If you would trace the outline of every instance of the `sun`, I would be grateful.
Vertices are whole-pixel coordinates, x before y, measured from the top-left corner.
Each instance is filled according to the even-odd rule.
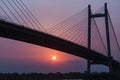
[[[52,59],[55,60],[57,59],[56,56],[53,56]]]

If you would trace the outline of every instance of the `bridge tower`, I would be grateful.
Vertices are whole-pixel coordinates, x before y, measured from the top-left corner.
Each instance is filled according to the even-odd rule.
[[[88,48],[90,51],[91,47],[91,26],[92,28],[91,23],[91,19],[94,18],[99,18],[104,17],[105,21],[105,25],[106,27],[105,26],[106,30],[106,38],[107,42],[106,40],[107,46],[107,55],[109,60],[107,61],[109,62],[105,62],[109,65],[109,72],[112,73],[112,58],[111,54],[110,41],[109,29],[108,18],[108,14],[107,3],[105,3],[104,12],[105,13],[100,13],[92,14],[91,7],[92,6],[88,5]],[[91,70],[91,65],[94,64],[99,64],[101,63],[96,63],[92,62],[89,60],[88,59],[87,66],[87,72],[90,73],[91,72],[90,68]]]

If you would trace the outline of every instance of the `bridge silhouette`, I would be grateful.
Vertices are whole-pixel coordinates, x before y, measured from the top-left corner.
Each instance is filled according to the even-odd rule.
[[[34,19],[33,22],[28,20],[31,25],[32,26],[36,25],[37,29],[36,29],[31,28],[27,27],[29,26],[27,22],[24,21],[24,25],[25,24],[24,26],[11,11],[3,0],[1,0],[11,13],[16,20],[16,24],[11,18],[5,11],[0,5],[0,7],[3,12],[7,17],[10,20],[1,19],[0,22],[0,37],[2,37],[12,39],[29,43],[37,45],[46,47],[57,50],[61,51],[84,58],[88,60],[88,71],[90,74],[90,65],[95,64],[101,64],[105,65],[109,67],[109,71],[114,74],[119,75],[118,73],[120,73],[120,63],[113,58],[112,57],[111,53],[110,38],[109,29],[110,29],[111,19],[110,21],[110,25],[109,22],[110,16],[109,16],[107,8],[107,4],[105,4],[105,6],[104,13],[101,13],[93,14],[91,10],[90,5],[88,6],[87,11],[89,13],[85,13],[88,15],[84,17],[86,18],[81,18],[81,20],[78,19],[81,14],[82,14],[86,15],[83,13],[87,10],[85,9],[81,12],[63,21],[55,26],[54,26],[48,30],[45,30],[43,26],[42,27],[41,25],[30,11],[25,5],[23,2],[18,2],[19,6],[20,5],[25,7],[23,9],[27,9],[28,11],[28,12],[25,10],[26,14],[30,17],[29,18]],[[95,19],[93,19],[97,17],[105,17],[105,21],[106,35],[107,38],[106,39],[107,41],[105,46],[104,40],[102,40],[102,38],[97,27],[95,27],[96,25]],[[99,44],[95,44],[95,38],[95,37],[92,32],[94,32],[94,30],[97,37],[96,41],[98,39],[99,39],[96,43],[98,43]],[[22,20],[24,20],[19,14],[14,7],[13,8]],[[117,47],[119,47],[115,34],[114,36],[116,41]],[[86,26],[87,26],[87,29],[82,29]],[[8,0],[8,2],[12,7],[12,5]],[[83,42],[86,44],[81,44],[81,42]],[[85,21],[88,21],[88,23],[83,22]],[[39,28],[41,30],[36,30]],[[81,28],[78,27],[82,26],[82,28]],[[82,40],[82,41],[79,42],[79,40]],[[28,13],[29,11],[30,13],[29,15]],[[73,35],[73,33],[75,34],[77,35]],[[85,40],[86,38],[86,42],[84,42]],[[103,54],[106,53],[107,55]],[[15,1],[14,4],[16,4]],[[30,16],[31,14],[32,16],[32,17]],[[37,21],[38,23],[38,24],[36,23]],[[67,24],[67,25],[65,24],[66,22]],[[94,27],[94,28],[91,27],[95,26]],[[113,27],[111,28],[112,30],[113,28]],[[74,30],[73,31],[73,32],[70,31]],[[82,39],[83,38],[84,38],[83,41]],[[100,41],[100,43],[97,42]],[[96,50],[93,49],[96,48]],[[17,4],[16,6],[18,7]],[[80,24],[82,23],[83,25]],[[81,36],[79,35],[82,35],[82,37]],[[93,20],[93,24],[92,22]],[[40,25],[41,27],[39,27]],[[94,43],[95,45],[93,45]],[[75,22],[72,22],[73,21]],[[71,26],[68,26],[69,25]],[[60,26],[62,27],[59,27]],[[114,34],[114,31],[113,32]],[[101,50],[103,51],[100,51]]]

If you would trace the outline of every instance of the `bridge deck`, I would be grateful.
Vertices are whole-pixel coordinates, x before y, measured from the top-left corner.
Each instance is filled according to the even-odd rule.
[[[84,47],[69,41],[67,41],[63,39],[56,37],[46,33],[41,32],[27,28],[26,28],[23,26],[18,25],[3,21],[0,21],[0,37],[3,37],[12,39],[21,41],[34,44],[37,45],[46,47],[61,51],[74,55],[87,59],[89,59],[95,62],[102,62],[102,64],[109,65],[104,62],[108,62],[108,58],[105,56],[99,53],[92,50],[88,50],[88,49]],[[112,64],[114,69],[116,69],[120,68],[120,66],[119,62],[118,62],[114,60],[112,60]]]

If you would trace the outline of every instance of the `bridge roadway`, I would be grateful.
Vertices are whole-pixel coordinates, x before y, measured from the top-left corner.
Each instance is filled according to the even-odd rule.
[[[0,20],[0,37],[2,37],[16,40],[29,43],[37,45],[46,47],[57,50],[68,53],[69,54],[70,54],[81,57],[86,59],[90,59],[92,61],[96,63],[101,63],[101,64],[109,66],[108,63],[108,59],[109,61],[108,57],[97,52],[92,50],[90,50],[84,47],[69,41],[62,39],[58,37],[53,36],[49,34],[42,32],[41,32],[27,28],[23,26],[18,25],[4,21]],[[112,63],[113,69],[116,73],[117,70],[117,73],[119,69],[120,71],[120,63],[116,61],[113,58]]]

